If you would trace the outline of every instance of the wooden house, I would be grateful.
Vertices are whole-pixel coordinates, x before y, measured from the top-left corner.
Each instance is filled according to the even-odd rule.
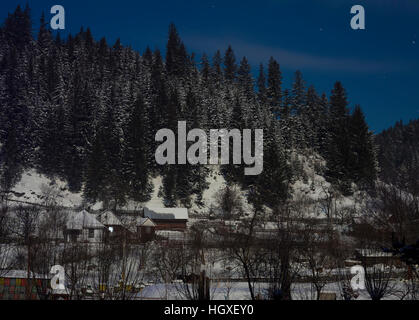
[[[188,215],[188,210],[185,208],[152,208],[144,207],[144,218],[148,218],[152,220],[156,225],[156,230],[162,230],[183,231],[187,229]]]
[[[131,238],[131,232],[128,227],[122,223],[120,218],[115,214],[111,211],[105,211],[97,216],[97,220],[101,223],[106,227],[105,234],[105,241],[111,240],[110,241],[119,239],[123,239],[124,237]]]
[[[156,225],[152,220],[148,218],[143,218],[141,217],[137,219],[136,228],[138,238],[141,243],[146,243],[150,241],[154,240],[155,237]]]
[[[104,238],[106,227],[102,223],[97,220],[95,216],[84,210],[83,211],[70,213],[68,217],[64,234],[65,234],[65,240],[68,242],[83,242],[94,243],[101,242]]]
[[[361,261],[361,265],[365,265],[368,267],[373,266],[379,264],[387,265],[388,266],[393,265],[397,265],[397,266],[401,265],[400,258],[393,256],[393,254],[388,252],[384,252],[380,250],[370,249],[357,249],[355,252],[355,256],[357,260]]]

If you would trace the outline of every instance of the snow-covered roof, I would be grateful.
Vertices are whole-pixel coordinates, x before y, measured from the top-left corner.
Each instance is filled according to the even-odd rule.
[[[2,271],[2,274],[0,278],[21,279],[26,279],[28,276],[28,274],[26,270],[9,270],[4,273]],[[41,279],[48,279],[48,277],[38,274],[31,272],[30,273],[30,278]]]
[[[145,218],[139,217],[136,222],[137,222],[137,226],[151,227],[155,227],[156,226],[154,222],[149,218]]]
[[[92,229],[96,229],[105,228],[105,226],[95,218],[95,216],[91,214],[84,210],[83,211],[71,214],[69,216],[66,226],[68,230],[73,230]]]
[[[110,226],[122,226],[122,224],[118,217],[112,212],[111,211],[107,211],[98,215],[98,219],[103,225]]]
[[[368,257],[372,258],[381,257],[392,257],[393,255],[394,254],[390,253],[374,249],[357,249],[356,251],[363,257]]]
[[[144,217],[149,218],[153,220],[188,220],[188,210],[185,208],[151,208],[145,207],[144,210]]]

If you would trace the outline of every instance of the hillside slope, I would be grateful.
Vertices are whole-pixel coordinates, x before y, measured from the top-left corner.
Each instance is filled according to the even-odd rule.
[[[293,199],[297,201],[300,200],[306,202],[306,216],[316,218],[326,218],[329,210],[350,210],[354,211],[361,206],[363,193],[356,190],[352,196],[344,196],[325,179],[326,178],[317,172],[319,167],[324,166],[324,161],[320,156],[314,155],[309,157],[300,155],[298,157],[303,169],[304,178],[300,178],[291,185]],[[66,183],[57,179],[53,180],[32,170],[24,172],[22,178],[13,190],[11,200],[26,202],[31,203],[42,204],[49,199],[55,199],[58,204],[67,207],[87,207],[93,210],[104,210],[102,201],[93,204],[84,201],[82,193],[74,193],[70,192]],[[192,201],[193,205],[190,209],[190,213],[197,215],[207,215],[211,208],[217,210],[217,195],[228,185],[217,167],[213,167],[210,175],[206,178],[209,186],[203,193],[203,206],[199,207]],[[130,200],[120,209],[137,210],[144,206],[157,207],[164,207],[164,200],[159,192],[162,185],[162,177],[158,176],[152,180],[154,189],[151,200],[145,203],[141,203]],[[252,210],[246,199],[246,192],[237,187],[239,191],[245,210]],[[356,184],[352,189],[357,190]]]

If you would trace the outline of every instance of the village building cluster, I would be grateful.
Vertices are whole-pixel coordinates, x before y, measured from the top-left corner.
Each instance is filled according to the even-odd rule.
[[[60,244],[80,244],[93,246],[103,244],[117,245],[124,241],[136,245],[143,245],[156,239],[170,241],[172,237],[177,240],[180,234],[184,234],[187,230],[187,225],[189,217],[187,208],[156,208],[146,207],[139,210],[128,212],[107,210],[99,212],[90,212],[84,209],[78,210],[67,209],[61,212],[65,221],[62,227],[58,232],[46,235],[49,241]],[[67,289],[63,290],[51,289],[52,274],[40,274],[25,270],[0,270],[0,300],[41,300],[50,299],[55,300],[68,299],[69,295]],[[38,215],[36,224],[36,232],[42,232],[39,226],[45,218],[43,215]]]

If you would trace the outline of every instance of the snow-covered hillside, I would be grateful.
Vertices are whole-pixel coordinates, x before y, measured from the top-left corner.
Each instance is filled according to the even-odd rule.
[[[301,177],[292,184],[294,201],[300,199],[308,203],[306,215],[311,217],[320,218],[326,218],[327,211],[331,206],[333,210],[345,209],[349,210],[358,208],[362,202],[362,194],[357,189],[355,185],[353,187],[355,191],[354,195],[346,197],[333,188],[319,172],[325,164],[323,159],[317,155],[307,156],[298,155],[298,161],[301,165],[303,179]],[[15,188],[11,198],[13,200],[40,204],[44,202],[50,197],[55,197],[60,205],[70,207],[78,207],[83,205],[83,198],[82,193],[73,193],[69,191],[66,183],[58,179],[53,180],[32,170],[28,170],[22,176],[22,178]],[[190,212],[194,214],[207,214],[211,207],[216,207],[216,194],[226,186],[226,181],[220,172],[219,168],[213,167],[211,173],[207,179],[209,186],[203,193],[203,207],[196,206],[195,200]],[[144,206],[155,207],[164,207],[164,200],[158,195],[162,185],[162,177],[159,176],[152,179],[154,190],[150,201],[146,203],[140,203],[129,200],[123,209],[134,210],[138,210]],[[99,202],[90,206],[94,210],[99,210],[103,209],[103,204]],[[244,208],[249,208],[248,204],[245,200],[245,192],[242,190],[243,202]]]
[[[340,211],[345,210],[351,210],[355,212],[359,209],[365,200],[365,193],[361,192],[355,184],[351,185],[354,192],[352,196],[345,196],[335,188],[326,180],[324,176],[320,175],[318,171],[324,170],[326,163],[320,156],[316,155],[306,156],[298,155],[298,160],[302,167],[304,179],[301,178],[295,181],[292,186],[294,200],[300,199],[312,203],[312,204],[306,214],[314,218],[327,218],[326,214],[328,210]]]
[[[43,175],[39,174],[34,170],[25,171],[21,179],[13,189],[13,193],[9,199],[13,200],[31,203],[41,204],[53,197],[57,200],[58,204],[63,206],[70,207],[80,206],[83,200],[81,193],[73,193],[69,191],[66,183],[58,179],[53,180]]]

